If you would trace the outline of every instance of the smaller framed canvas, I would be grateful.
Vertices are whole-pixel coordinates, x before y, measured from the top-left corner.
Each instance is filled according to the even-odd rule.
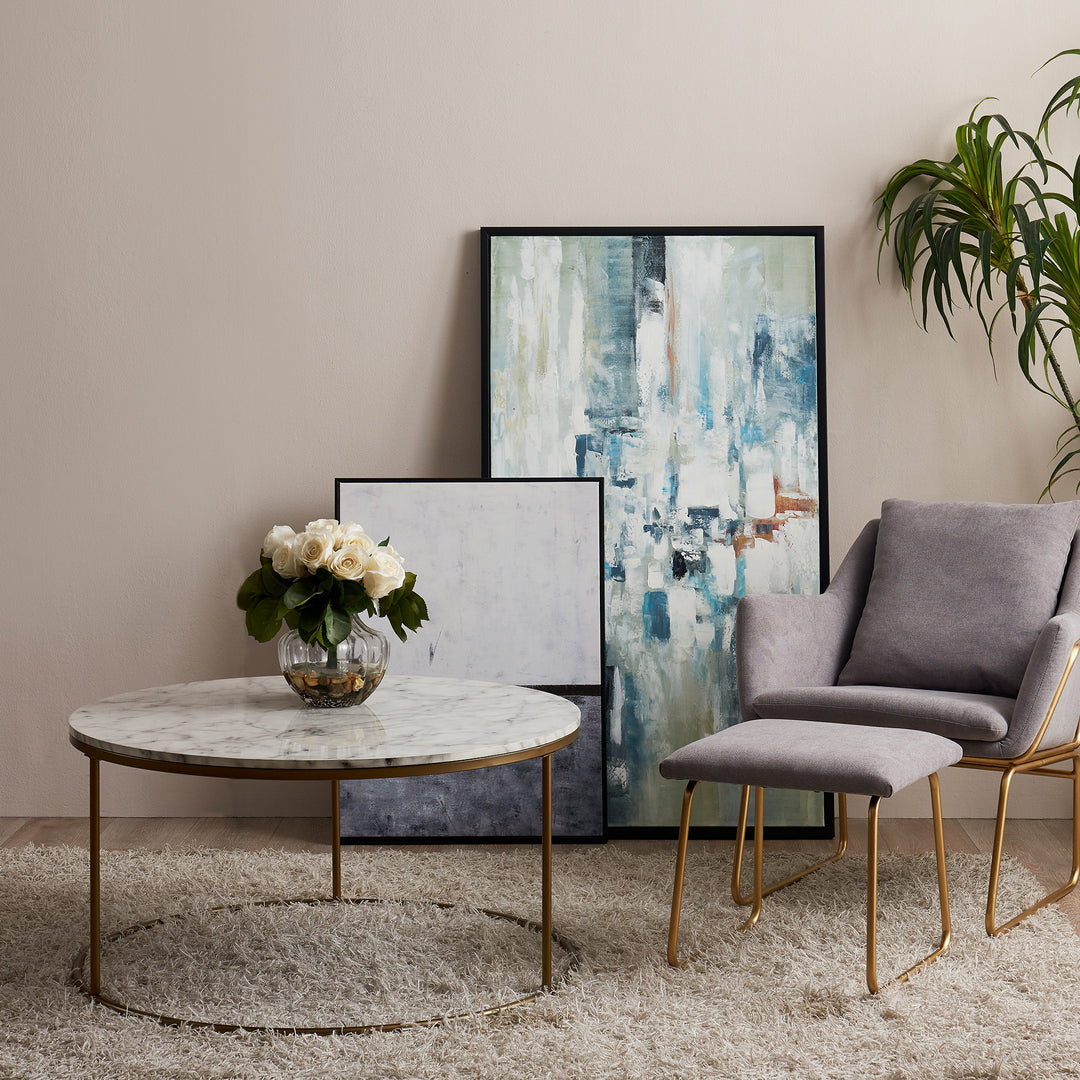
[[[561,478],[555,479],[407,480],[337,479],[335,504],[336,518],[360,523],[378,541],[387,536],[417,576],[417,590],[427,601],[430,620],[404,644],[392,638],[389,674],[453,676],[530,686],[569,697],[583,712],[579,738],[553,757],[554,838],[582,842],[604,839],[606,818],[603,718],[604,638],[602,572],[602,480]],[[357,842],[532,840],[540,837],[540,762],[535,760],[489,769],[432,776],[343,782],[341,786],[342,840]]]

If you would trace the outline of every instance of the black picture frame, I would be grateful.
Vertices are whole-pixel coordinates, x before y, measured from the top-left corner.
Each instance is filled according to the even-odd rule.
[[[673,835],[678,821],[682,787],[660,779],[655,766],[670,749],[738,721],[733,632],[735,607],[744,590],[818,592],[828,581],[824,264],[823,226],[768,227],[582,228],[482,228],[482,461],[484,476],[603,476],[605,483],[605,541],[608,836]],[[767,800],[770,836],[822,837],[834,834],[832,799],[810,793],[776,791]],[[717,791],[712,804],[695,805],[695,835],[731,836],[737,819],[738,790],[710,784]],[[668,464],[680,453],[697,456],[695,470]],[[790,588],[761,586],[780,583],[788,569]],[[672,648],[677,626],[685,650]]]

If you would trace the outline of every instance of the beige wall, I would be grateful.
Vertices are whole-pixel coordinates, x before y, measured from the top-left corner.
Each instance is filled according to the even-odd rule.
[[[1008,116],[1033,127],[1044,99],[1068,72],[1030,76],[1056,49],[1080,44],[1080,11],[1073,0],[1034,0],[1023,8],[996,0],[817,1],[395,0],[391,3],[194,0],[5,0],[0,5],[0,481],[3,533],[0,815],[85,814],[86,761],[67,744],[65,719],[77,705],[136,686],[272,671],[273,648],[248,641],[233,598],[269,525],[331,514],[335,475],[467,476],[480,470],[479,225],[825,225],[830,513],[834,564],[884,496],[1029,501],[1038,495],[1061,418],[1022,383],[1004,339],[995,382],[977,321],[960,319],[958,342],[918,329],[891,272],[877,283],[873,196],[895,167],[924,153],[947,154],[949,134],[981,95],[996,94]],[[105,769],[104,812],[139,815],[323,812],[324,792]],[[993,779],[962,775],[945,789],[948,813],[984,813]]]

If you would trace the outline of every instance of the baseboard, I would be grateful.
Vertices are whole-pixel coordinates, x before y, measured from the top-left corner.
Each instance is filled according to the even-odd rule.
[[[950,768],[940,774],[943,815],[948,818],[996,818],[1000,787],[1001,774],[995,772]],[[1070,818],[1072,813],[1072,785],[1068,780],[1044,777],[1016,776],[1011,787],[1008,812],[1010,818],[1030,818],[1035,819]],[[919,781],[888,799],[882,800],[880,814],[881,818],[931,818],[929,787],[926,781]],[[849,815],[865,815],[867,799],[863,797],[849,796]]]

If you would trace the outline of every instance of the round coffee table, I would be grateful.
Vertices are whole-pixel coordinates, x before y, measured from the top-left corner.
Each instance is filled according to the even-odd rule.
[[[96,1002],[120,1012],[137,1012],[101,994],[100,811],[100,763],[104,761],[135,768],[232,778],[302,781],[324,780],[330,782],[332,833],[332,901],[341,902],[340,780],[423,775],[469,770],[536,758],[542,760],[541,949],[541,993],[552,988],[551,807],[553,753],[576,739],[581,719],[577,706],[556,695],[515,686],[450,678],[389,676],[365,704],[343,709],[315,709],[304,706],[280,676],[189,683],[130,692],[79,709],[69,718],[69,741],[90,759],[90,928],[88,981],[81,977],[84,956],[76,966],[76,983]],[[352,1027],[289,1029],[318,1035],[383,1030],[439,1022],[439,1018]],[[161,1022],[230,1030],[278,1030],[223,1022],[193,1021],[142,1013]],[[534,993],[486,1012],[493,1012],[535,999]],[[495,912],[484,913],[530,926],[527,921]]]

